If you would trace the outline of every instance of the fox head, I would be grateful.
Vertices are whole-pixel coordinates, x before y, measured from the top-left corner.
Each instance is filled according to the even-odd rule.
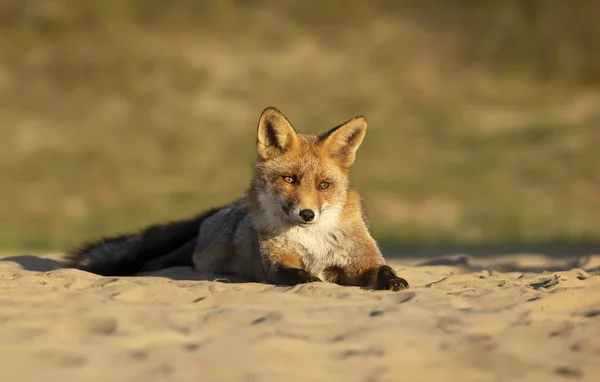
[[[317,135],[297,133],[290,123],[280,111],[274,108],[266,108],[260,116],[257,135],[257,157],[254,180],[252,190],[263,213],[267,213],[268,219],[279,226],[286,223],[294,225],[306,226],[337,218],[345,204],[349,187],[348,172],[355,159],[356,152],[362,142],[366,132],[367,123],[364,117],[356,117],[324,133]]]

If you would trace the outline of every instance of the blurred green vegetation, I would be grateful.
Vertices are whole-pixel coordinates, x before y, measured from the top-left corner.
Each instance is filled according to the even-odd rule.
[[[0,247],[12,249],[61,249],[98,236],[137,229],[149,223],[192,215],[210,206],[222,204],[241,194],[248,184],[253,163],[256,121],[264,106],[278,106],[300,131],[319,132],[361,113],[367,117],[370,128],[353,170],[353,181],[365,199],[376,238],[388,245],[599,242],[600,236],[600,44],[600,2],[547,0],[342,1],[240,0],[201,1],[183,0],[4,0],[0,8]]]

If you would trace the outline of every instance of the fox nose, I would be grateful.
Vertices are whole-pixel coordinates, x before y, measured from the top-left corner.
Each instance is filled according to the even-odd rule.
[[[303,209],[305,210],[301,210],[299,213],[300,218],[305,222],[309,222],[313,220],[315,216],[315,214],[312,210],[308,209]]]

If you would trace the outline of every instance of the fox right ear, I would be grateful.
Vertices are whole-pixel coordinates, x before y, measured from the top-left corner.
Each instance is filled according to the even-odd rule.
[[[325,146],[333,158],[336,158],[343,167],[348,168],[354,163],[356,152],[361,144],[366,133],[367,125],[366,118],[359,116],[348,121],[341,125],[336,127],[321,135],[320,139],[324,142]]]
[[[258,128],[257,151],[260,158],[266,160],[282,154],[293,146],[297,139],[295,131],[289,122],[280,111],[272,107],[267,107],[262,113],[259,120]]]

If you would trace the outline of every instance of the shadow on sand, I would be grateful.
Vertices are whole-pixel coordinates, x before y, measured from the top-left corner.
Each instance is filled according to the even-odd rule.
[[[0,262],[6,262],[8,261],[16,263],[22,267],[23,269],[31,271],[44,272],[50,271],[62,268],[64,268],[65,265],[61,262],[57,260],[48,258],[40,257],[33,255],[19,255],[15,256],[12,256],[0,258]]]
[[[403,259],[420,266],[453,266],[475,271],[487,269],[502,272],[555,272],[575,268],[580,268],[590,272],[600,269],[600,244],[592,243],[578,245],[558,245],[548,244],[526,245],[498,245],[476,246],[451,246],[408,248],[384,248],[384,254],[387,259],[402,262]],[[484,263],[484,267],[477,263]]]
[[[473,257],[488,257],[521,254],[531,254],[542,255],[553,258],[576,257],[592,255],[600,255],[600,243],[595,243],[572,244],[562,245],[541,243],[539,244],[523,245],[517,244],[457,246],[449,245],[440,246],[402,247],[384,246],[383,250],[386,256],[393,259],[410,258],[420,258],[427,259],[459,254],[467,254]]]

